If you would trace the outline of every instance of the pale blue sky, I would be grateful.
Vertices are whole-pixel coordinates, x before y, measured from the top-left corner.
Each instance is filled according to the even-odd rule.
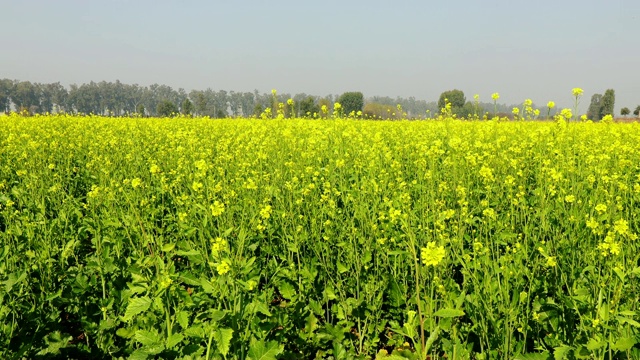
[[[488,103],[492,92],[500,92],[502,103],[518,103],[528,97],[541,106],[551,99],[560,105],[571,106],[571,88],[580,87],[586,91],[580,108],[587,109],[591,94],[613,88],[616,92],[616,114],[623,105],[633,109],[640,101],[640,0],[587,0],[387,1],[266,1],[74,0],[0,0],[0,77],[41,82],[79,83],[104,80],[147,85],[159,83],[178,88],[269,92],[273,88],[289,93],[303,92],[318,95],[337,94],[347,91],[361,91],[367,96],[414,96],[419,99],[436,100],[442,91],[455,88],[463,90],[469,99],[477,92]]]

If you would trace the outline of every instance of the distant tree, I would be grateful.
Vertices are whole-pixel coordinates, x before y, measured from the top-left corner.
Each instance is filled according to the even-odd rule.
[[[47,83],[46,88],[50,95],[55,110],[59,112],[64,112],[67,110],[68,96],[68,92],[66,88],[58,82],[54,83],[48,84]]]
[[[602,98],[602,104],[600,108],[600,118],[602,118],[606,115],[614,115],[615,93],[613,89],[607,89],[604,94]]]
[[[398,119],[402,117],[402,114],[398,114],[396,106],[391,105],[372,102],[368,102],[364,107],[363,112],[364,117],[368,119],[376,119],[383,120],[394,119]]]
[[[227,117],[227,115],[226,111],[222,110],[223,109],[218,109],[216,113],[216,118],[223,119]]]
[[[161,117],[170,117],[178,113],[178,108],[175,103],[169,100],[163,100],[158,103],[156,111],[158,116]]]
[[[13,86],[13,81],[9,79],[0,79],[0,112],[9,112],[10,110],[11,98],[11,94]]]
[[[346,116],[353,112],[356,113],[363,110],[364,104],[364,95],[360,92],[345,92],[336,100],[342,107],[343,114]]]
[[[452,108],[452,112],[456,114],[462,113],[462,109],[466,103],[466,99],[464,93],[460,90],[455,89],[453,90],[449,90],[441,93],[440,97],[438,101],[438,108],[442,110],[445,106],[447,101],[451,104]]]
[[[635,109],[633,113],[634,115],[639,116],[640,116],[640,105],[638,105]]]
[[[16,106],[19,111],[26,110],[30,112],[36,111],[40,102],[39,97],[37,86],[27,81],[23,81],[15,84],[12,91],[11,99]]]
[[[327,97],[319,99],[318,104],[319,110],[320,108],[320,112],[318,113],[319,117],[323,118],[327,116],[322,111],[322,107],[326,105],[327,111],[328,109],[327,114],[330,114],[333,108],[332,107],[332,102],[330,98],[330,96]]]
[[[320,107],[315,103],[315,99],[311,96],[309,96],[299,102],[299,108],[300,116],[303,117],[312,117],[320,112]]]
[[[455,113],[460,117],[467,118],[465,119],[470,119],[474,117],[474,115],[478,115],[478,108],[475,103],[469,101],[464,104],[464,105],[461,109],[456,112]]]
[[[191,101],[187,98],[185,98],[182,103],[181,106],[181,111],[183,115],[191,116],[194,110],[194,107]]]
[[[595,121],[599,121],[601,118],[600,111],[602,104],[602,100],[603,96],[600,94],[594,94],[591,98],[591,102],[587,112],[587,115],[588,119]]]
[[[145,109],[144,104],[141,104],[141,103],[137,105],[136,109],[136,113],[140,116],[144,117],[145,115]]]
[[[620,112],[622,116],[626,116],[625,117],[630,114],[630,109],[626,107],[623,107]]]
[[[263,113],[264,109],[263,105],[259,103],[257,103],[254,105],[253,112],[253,116],[258,117]]]

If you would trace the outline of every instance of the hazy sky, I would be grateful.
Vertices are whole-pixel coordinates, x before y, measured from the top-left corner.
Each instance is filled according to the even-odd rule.
[[[302,92],[317,95],[337,94],[347,91],[361,91],[368,97],[376,95],[436,100],[443,90],[462,89],[470,100],[475,93],[489,103],[491,93],[500,92],[500,103],[519,103],[528,97],[541,106],[551,99],[560,105],[571,106],[571,88],[580,87],[585,90],[581,108],[585,110],[593,93],[603,93],[608,87],[616,90],[616,114],[624,105],[632,109],[640,103],[640,0],[550,0],[364,1],[262,1],[78,0],[0,0],[0,77],[41,82],[80,83],[105,80],[146,85],[158,83],[178,88],[268,92],[273,88],[292,94]]]

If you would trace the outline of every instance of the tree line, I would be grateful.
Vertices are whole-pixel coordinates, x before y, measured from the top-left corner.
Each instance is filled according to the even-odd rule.
[[[503,116],[511,113],[513,105],[509,105],[466,100],[463,91],[452,90],[442,93],[439,100],[430,102],[413,98],[375,96],[366,98],[359,92],[321,96],[299,93],[294,95],[287,93],[261,93],[257,90],[250,92],[238,92],[212,89],[187,91],[182,88],[175,89],[168,85],[154,84],[146,86],[105,81],[71,85],[67,88],[60,83],[39,83],[6,79],[0,79],[0,113],[14,111],[31,114],[59,113],[92,114],[107,116],[169,116],[173,114],[208,116],[213,118],[263,116],[267,111],[271,116],[298,117],[322,117],[332,113],[336,102],[342,104],[341,115],[356,114],[361,117],[378,119],[423,118],[436,116],[444,106],[444,97],[453,104],[451,113],[461,117],[486,114]],[[609,103],[606,94],[595,99],[602,102],[600,109],[606,108]]]

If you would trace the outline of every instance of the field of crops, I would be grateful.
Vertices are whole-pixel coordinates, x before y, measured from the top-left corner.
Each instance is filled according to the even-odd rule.
[[[640,229],[640,125],[634,124],[468,121],[421,121],[138,119],[59,116],[9,117],[0,118],[0,357],[4,358],[61,358],[354,359],[640,359],[640,255],[637,236]]]

